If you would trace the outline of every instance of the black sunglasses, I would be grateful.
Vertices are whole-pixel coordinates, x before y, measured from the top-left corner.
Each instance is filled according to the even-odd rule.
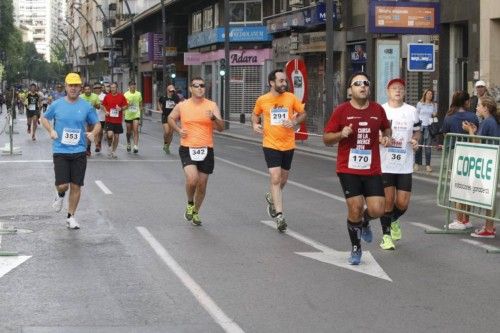
[[[169,90],[168,92],[175,93],[177,91],[173,90]]]
[[[205,88],[205,84],[192,84],[191,86],[194,88]]]
[[[351,86],[355,86],[357,87],[364,86],[369,87],[370,85],[370,81],[366,80],[359,80],[352,82]]]

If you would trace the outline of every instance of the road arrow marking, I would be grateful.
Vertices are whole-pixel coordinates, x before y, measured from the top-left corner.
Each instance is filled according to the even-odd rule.
[[[382,279],[392,282],[392,280],[379,265],[369,251],[363,251],[362,259],[360,265],[351,265],[346,261],[351,252],[337,251],[287,228],[286,234],[291,237],[316,249],[321,252],[295,252],[296,254],[314,259],[319,261],[337,266]],[[276,225],[274,221],[262,221],[260,222],[272,228],[276,228]]]
[[[7,274],[8,273],[13,269],[20,265],[30,258],[32,257],[30,256],[12,256],[8,257],[0,257],[0,278]]]

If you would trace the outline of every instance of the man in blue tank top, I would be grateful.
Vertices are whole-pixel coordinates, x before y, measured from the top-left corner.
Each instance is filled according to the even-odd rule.
[[[87,162],[86,153],[87,139],[93,141],[101,126],[96,113],[91,105],[79,97],[82,83],[80,76],[76,73],[69,73],[66,77],[65,82],[66,96],[57,100],[52,103],[42,117],[42,123],[53,141],[53,156],[55,176],[55,183],[57,194],[52,206],[56,212],[62,211],[65,193],[70,189],[68,204],[67,227],[71,229],[79,229],[80,227],[74,216],[80,198],[81,188],[84,184],[84,180]],[[88,125],[93,127],[91,132],[86,132]]]

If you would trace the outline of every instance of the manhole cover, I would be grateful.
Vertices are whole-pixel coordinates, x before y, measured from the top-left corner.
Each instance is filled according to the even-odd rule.
[[[50,216],[46,215],[7,215],[3,216],[0,216],[0,221],[3,222],[14,222],[12,221],[21,222],[26,222],[37,221],[50,218]]]

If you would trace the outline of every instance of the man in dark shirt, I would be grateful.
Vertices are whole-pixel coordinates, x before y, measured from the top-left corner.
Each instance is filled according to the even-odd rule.
[[[27,132],[31,133],[33,141],[37,140],[36,139],[35,135],[40,115],[41,103],[41,99],[39,94],[36,90],[37,86],[33,82],[30,86],[30,90],[27,95],[26,99],[27,103]]]
[[[166,95],[159,98],[157,109],[162,112],[162,123],[164,131],[164,145],[163,149],[166,154],[170,154],[170,144],[172,140],[173,133],[173,129],[169,125],[167,120],[169,115],[177,103],[178,104],[180,100],[173,85],[168,85],[166,88]]]

